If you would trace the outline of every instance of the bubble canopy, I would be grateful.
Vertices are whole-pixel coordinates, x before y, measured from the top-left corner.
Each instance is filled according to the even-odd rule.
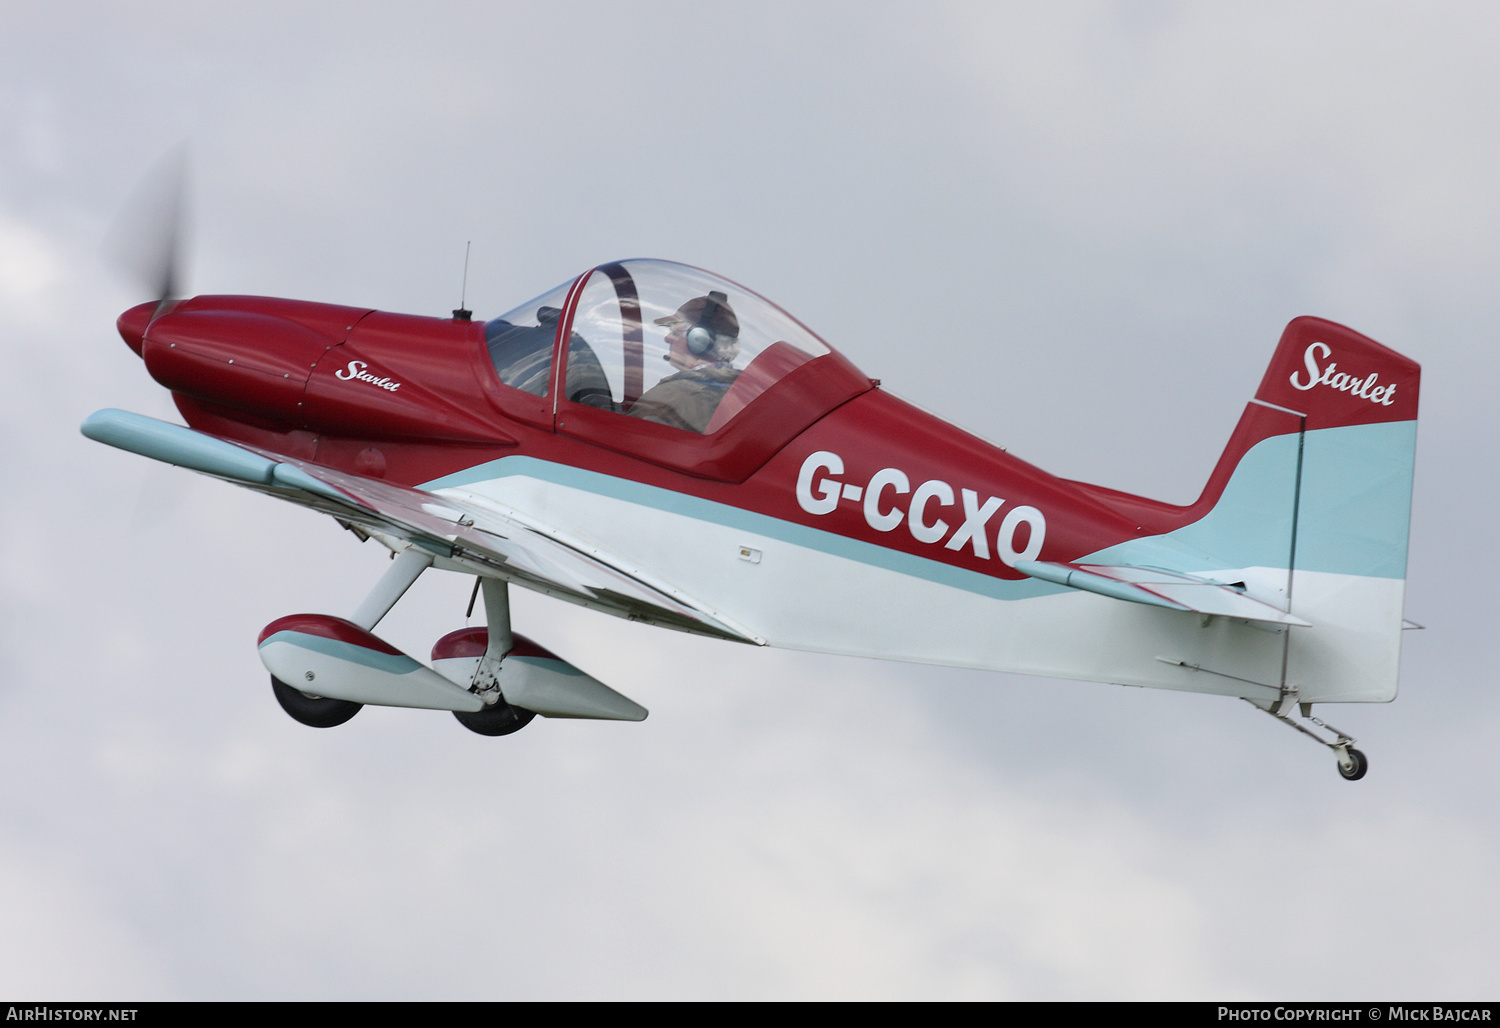
[[[872,383],[812,332],[771,301],[731,281],[690,266],[660,260],[633,260],[602,265],[486,324],[486,340],[495,370],[503,385],[538,398],[550,398],[555,430],[701,475],[710,463],[719,469],[708,477],[736,477],[755,459],[767,458],[806,426]]]

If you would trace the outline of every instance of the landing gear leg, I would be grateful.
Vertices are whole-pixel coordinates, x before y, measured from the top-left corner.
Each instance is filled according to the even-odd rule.
[[[1298,691],[1295,685],[1286,688],[1278,701],[1269,708],[1251,703],[1291,727],[1333,750],[1337,760],[1338,771],[1345,780],[1355,781],[1364,777],[1368,769],[1368,760],[1362,752],[1352,746],[1356,739],[1311,714],[1312,703],[1298,703]],[[1302,719],[1322,730],[1336,736],[1333,740],[1327,739],[1311,728],[1294,719],[1294,712],[1299,713]]]
[[[376,626],[423,572],[433,563],[433,556],[413,545],[394,557],[389,567],[357,610],[349,620],[367,631],[371,631]]]
[[[508,585],[505,581],[486,577],[482,581],[487,623],[487,649],[478,664],[470,690],[480,696],[487,704],[482,710],[471,713],[454,711],[454,715],[467,729],[486,736],[504,736],[520,730],[535,717],[534,712],[513,706],[505,701],[498,680],[501,663],[514,644],[511,626]]]

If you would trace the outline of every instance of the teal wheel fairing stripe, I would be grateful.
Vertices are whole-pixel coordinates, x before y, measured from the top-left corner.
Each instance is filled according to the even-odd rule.
[[[260,648],[279,641],[327,656],[391,674],[399,675],[410,674],[423,666],[413,658],[404,654],[397,655],[380,653],[346,642],[284,629],[268,637],[260,644]]]

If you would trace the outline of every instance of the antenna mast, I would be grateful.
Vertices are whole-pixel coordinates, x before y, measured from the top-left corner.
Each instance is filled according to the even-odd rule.
[[[467,274],[469,263],[469,258],[472,241],[467,241],[466,246],[460,308],[453,310],[453,319],[460,321],[471,321],[473,311],[466,308],[466,296]]]

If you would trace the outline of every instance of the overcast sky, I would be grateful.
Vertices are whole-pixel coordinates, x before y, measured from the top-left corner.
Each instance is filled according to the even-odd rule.
[[[663,4],[257,4],[9,4],[0,9],[0,517],[0,996],[35,998],[1494,998],[1500,986],[1496,683],[1492,656],[1500,247],[1500,13],[1483,4]],[[370,709],[336,731],[308,730],[280,712],[254,650],[261,626],[292,611],[352,612],[386,556],[317,515],[85,441],[76,426],[106,405],[179,420],[112,323],[143,291],[102,256],[104,238],[149,169],[185,140],[191,149],[191,291],[259,293],[439,315],[458,305],[465,241],[473,240],[467,305],[489,317],[611,258],[664,257],[710,268],[776,299],[888,388],[1054,472],[1181,503],[1196,497],[1287,321],[1305,313],[1344,322],[1424,364],[1408,596],[1401,696],[1392,704],[1326,710],[1370,755],[1367,779],[1343,782],[1329,754],[1239,700],[755,649],[654,630],[519,592],[517,627],[652,710],[644,724],[541,721],[502,740],[468,734],[445,713]],[[462,622],[470,581],[433,573],[418,583],[380,632],[416,654]]]

